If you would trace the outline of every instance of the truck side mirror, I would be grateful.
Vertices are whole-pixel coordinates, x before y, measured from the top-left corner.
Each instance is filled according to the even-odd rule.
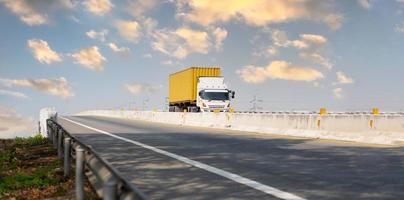
[[[231,91],[232,97],[234,100],[235,96],[235,91]]]

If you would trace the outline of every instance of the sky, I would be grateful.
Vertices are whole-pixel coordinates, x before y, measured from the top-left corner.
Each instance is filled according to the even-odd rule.
[[[237,110],[249,110],[253,107],[251,100],[256,96],[260,109],[268,111],[316,111],[323,106],[332,111],[368,111],[375,106],[384,111],[403,111],[404,93],[402,87],[404,83],[404,0],[354,0],[350,1],[278,0],[151,0],[147,1],[135,0],[0,0],[0,135],[30,134],[36,126],[40,108],[55,107],[60,114],[66,115],[92,109],[136,109],[140,110],[165,109],[167,104],[169,74],[191,66],[219,66],[230,89],[237,92],[232,106]]]

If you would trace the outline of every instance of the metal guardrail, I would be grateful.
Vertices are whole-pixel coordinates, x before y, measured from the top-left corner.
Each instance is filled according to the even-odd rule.
[[[122,177],[113,167],[96,153],[91,147],[86,145],[65,130],[62,126],[57,123],[55,119],[47,119],[47,133],[48,137],[52,142],[54,147],[57,148],[59,158],[63,160],[64,176],[70,176],[71,164],[72,157],[76,162],[75,178],[76,192],[76,200],[82,200],[85,198],[84,189],[84,176],[86,175],[99,196],[108,200],[123,199],[128,200],[135,199],[139,199],[143,200],[148,198],[135,186]]]

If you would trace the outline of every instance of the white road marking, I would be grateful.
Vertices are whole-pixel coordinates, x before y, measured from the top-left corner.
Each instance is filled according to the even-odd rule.
[[[97,132],[119,139],[136,145],[150,150],[164,155],[178,160],[193,166],[210,172],[250,187],[268,194],[272,195],[281,199],[290,200],[306,200],[303,198],[295,195],[278,189],[267,185],[262,184],[258,182],[241,176],[218,168],[196,161],[190,159],[176,154],[171,153],[149,145],[122,137],[112,134],[106,131],[91,127],[69,119],[64,117],[59,117],[65,120],[78,125]]]

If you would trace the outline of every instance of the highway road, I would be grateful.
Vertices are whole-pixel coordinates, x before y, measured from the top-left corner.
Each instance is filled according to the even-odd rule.
[[[64,118],[58,118],[58,123],[81,141],[90,146],[121,173],[124,177],[135,185],[152,199],[367,199],[404,199],[404,147],[378,147],[331,141],[308,139],[289,138],[250,133],[201,128],[184,127],[123,119],[83,116],[69,116]]]

